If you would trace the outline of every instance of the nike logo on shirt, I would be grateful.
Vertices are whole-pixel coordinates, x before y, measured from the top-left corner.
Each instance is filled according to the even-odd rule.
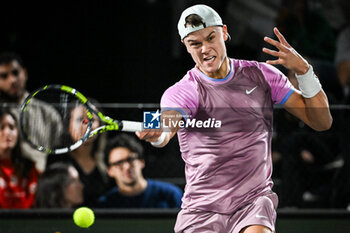
[[[255,86],[254,88],[250,90],[246,90],[246,94],[248,95],[252,93],[258,86]]]

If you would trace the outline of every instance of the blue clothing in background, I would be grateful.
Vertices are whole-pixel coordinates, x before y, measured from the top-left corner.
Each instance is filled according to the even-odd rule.
[[[118,187],[115,187],[99,198],[98,205],[102,208],[181,208],[181,200],[183,193],[180,188],[172,184],[155,180],[147,179],[148,184],[145,191],[135,196],[126,196],[119,193]]]

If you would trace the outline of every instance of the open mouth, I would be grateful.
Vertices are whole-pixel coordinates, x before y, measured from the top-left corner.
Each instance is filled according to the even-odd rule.
[[[208,56],[210,57],[205,57],[203,60],[207,62],[212,62],[215,58],[215,56]]]

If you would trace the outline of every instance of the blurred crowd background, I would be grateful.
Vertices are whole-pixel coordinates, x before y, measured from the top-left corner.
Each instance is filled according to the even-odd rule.
[[[176,25],[181,13],[186,7],[198,3],[206,4],[217,10],[227,25],[232,39],[227,42],[228,53],[231,58],[265,61],[269,58],[260,50],[268,45],[263,40],[264,36],[274,37],[272,29],[277,26],[290,44],[313,65],[315,71],[318,75],[330,101],[334,122],[331,130],[320,134],[314,132],[277,106],[275,113],[275,128],[273,142],[273,151],[275,191],[280,195],[280,207],[307,208],[349,208],[350,200],[350,146],[349,131],[350,101],[349,96],[350,74],[350,6],[349,0],[232,0],[200,1],[180,0],[176,1],[164,0],[141,0],[139,1],[124,1],[102,2],[78,1],[69,3],[57,2],[36,3],[32,2],[8,2],[2,6],[1,21],[0,52],[12,51],[21,55],[28,73],[27,89],[31,91],[46,84],[65,84],[76,88],[87,96],[97,99],[107,115],[115,116],[119,118],[142,121],[142,111],[147,110],[156,110],[162,94],[167,88],[182,78],[187,70],[194,66],[179,38]],[[145,177],[160,179],[173,183],[183,189],[185,183],[184,176],[184,167],[176,138],[164,149],[156,149],[143,142],[146,165],[144,172]],[[278,66],[290,79],[295,84],[294,74]],[[107,104],[109,103],[132,103],[129,107]],[[155,103],[147,108],[145,103]]]

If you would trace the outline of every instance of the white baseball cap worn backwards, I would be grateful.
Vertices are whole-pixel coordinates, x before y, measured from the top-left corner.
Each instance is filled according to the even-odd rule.
[[[213,9],[210,7],[205,5],[199,4],[188,8],[182,12],[180,19],[178,23],[178,31],[181,38],[182,39],[184,39],[187,35],[191,33],[202,29],[206,27],[213,26],[223,26],[223,23],[221,18],[217,12]],[[191,15],[192,15],[195,14],[201,17],[204,24],[202,24],[197,26],[187,25],[187,28],[186,25],[186,18]]]

